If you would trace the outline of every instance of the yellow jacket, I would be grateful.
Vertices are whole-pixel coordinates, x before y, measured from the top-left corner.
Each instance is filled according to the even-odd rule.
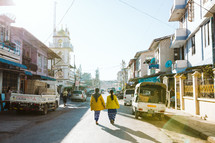
[[[99,96],[97,102],[96,101],[96,100],[92,94],[90,102],[91,110],[92,112],[92,110],[97,111],[104,110],[105,108],[105,103],[103,98],[102,95]]]
[[[107,95],[106,108],[107,109],[116,109],[120,108],[120,106],[118,102],[117,98],[114,94],[114,97],[112,101],[111,96],[110,94],[108,97]]]

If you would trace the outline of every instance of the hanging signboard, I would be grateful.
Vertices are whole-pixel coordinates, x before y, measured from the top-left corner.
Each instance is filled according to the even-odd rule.
[[[159,69],[159,64],[150,64],[149,67],[149,69]]]

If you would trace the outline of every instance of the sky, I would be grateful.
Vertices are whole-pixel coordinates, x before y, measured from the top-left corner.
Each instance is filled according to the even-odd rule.
[[[20,27],[23,27],[48,46],[50,41],[52,43],[52,35],[54,19],[54,1],[57,1],[56,10],[56,25],[58,29],[67,27],[70,32],[71,42],[74,47],[75,62],[77,67],[81,64],[82,72],[92,73],[92,77],[95,77],[95,71],[98,67],[100,74],[100,80],[117,80],[117,72],[120,71],[122,60],[128,65],[129,60],[133,58],[138,51],[147,50],[154,39],[172,34],[173,34],[178,26],[178,22],[168,22],[170,15],[170,11],[173,4],[173,0],[13,0],[16,6],[4,7],[0,7],[0,13],[12,13],[16,18],[16,22],[12,25]],[[74,59],[72,57],[72,65]]]

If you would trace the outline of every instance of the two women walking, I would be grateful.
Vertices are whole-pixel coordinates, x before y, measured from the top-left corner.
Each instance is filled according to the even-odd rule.
[[[110,91],[111,96],[110,94],[107,98],[107,102],[105,107],[105,103],[104,100],[102,96],[99,92],[99,89],[97,88],[96,87],[95,92],[91,97],[90,105],[91,107],[91,111],[94,110],[94,116],[97,126],[98,124],[98,123],[100,112],[101,110],[108,109],[108,113],[109,119],[112,124],[114,124],[115,119],[117,111],[118,110],[115,110],[119,108],[119,104],[116,96],[114,95],[113,94],[113,90]]]

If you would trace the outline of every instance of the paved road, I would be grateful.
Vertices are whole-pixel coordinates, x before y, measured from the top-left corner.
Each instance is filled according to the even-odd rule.
[[[58,111],[52,112],[45,116],[43,116],[32,114],[25,114],[17,115],[17,119],[19,121],[25,121],[29,123],[25,125],[25,129],[17,129],[17,131],[6,139],[1,141],[1,143],[14,143],[12,142],[20,143],[24,143],[28,142],[35,143],[86,143],[116,143],[122,143],[131,142],[135,143],[158,142],[166,143],[177,142],[207,142],[198,138],[195,134],[190,132],[191,131],[184,130],[183,126],[179,126],[170,120],[159,121],[158,119],[154,119],[150,117],[146,117],[142,119],[135,119],[131,112],[130,106],[124,106],[122,100],[120,100],[121,107],[118,112],[115,125],[110,125],[107,114],[107,110],[102,111],[100,116],[99,125],[96,125],[93,119],[93,113],[89,107],[89,98],[86,102],[71,102],[66,109],[61,108],[60,107]],[[107,95],[104,95],[105,100]],[[11,116],[16,116],[16,115],[12,114]]]

